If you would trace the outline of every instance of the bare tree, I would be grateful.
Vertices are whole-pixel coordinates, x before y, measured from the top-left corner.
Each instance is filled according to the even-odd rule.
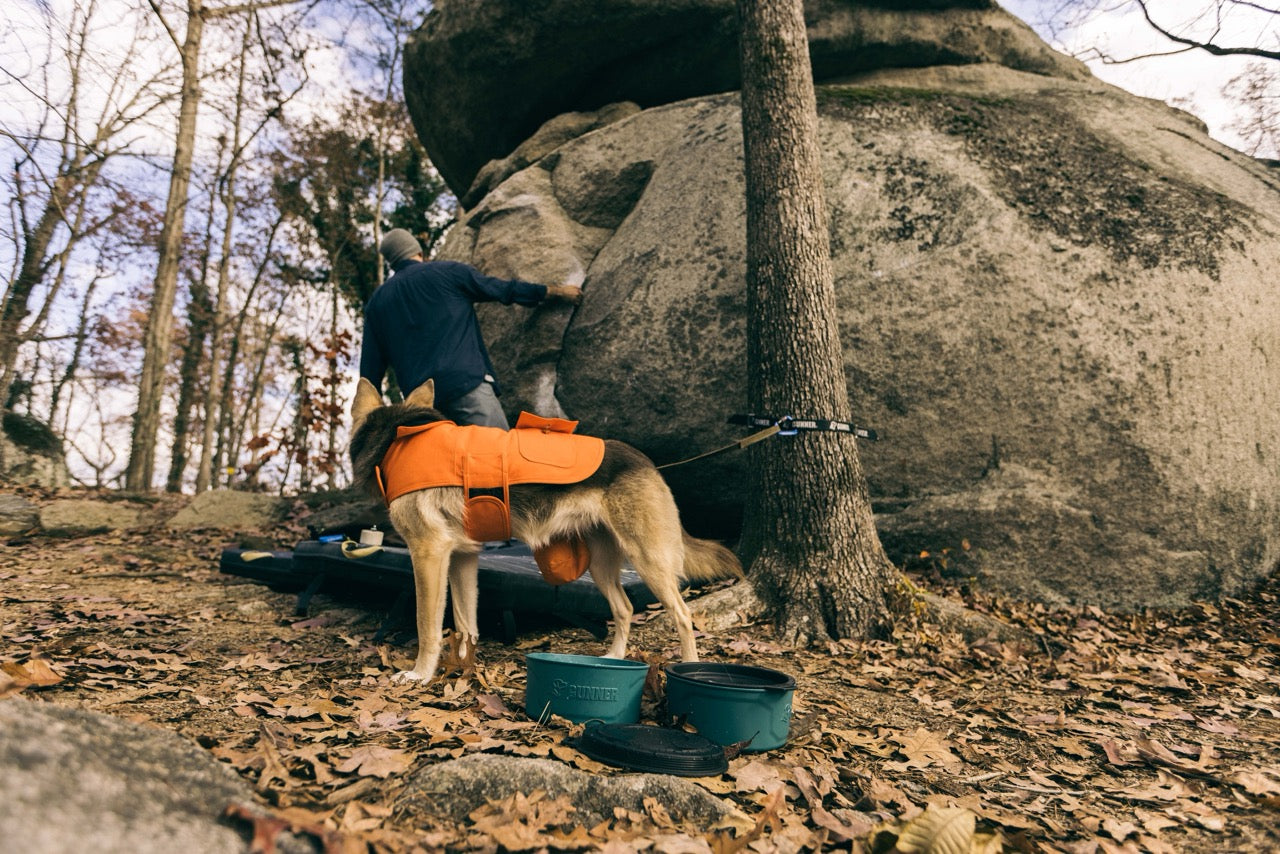
[[[374,69],[380,77],[379,101],[383,104],[399,103],[402,99],[401,91],[403,50],[405,39],[417,22],[411,19],[416,15],[419,19],[429,8],[411,0],[361,0],[382,27],[372,57]],[[394,112],[386,109],[372,112],[375,123],[374,139],[377,162],[375,189],[375,211],[384,211],[388,190],[388,161],[391,157],[390,148],[395,142],[395,124],[399,116]],[[383,224],[381,215],[373,218],[373,242],[376,247],[381,241]],[[384,277],[383,265],[379,262],[375,267],[375,283],[380,286]]]
[[[1245,71],[1233,78],[1224,89],[1224,94],[1240,106],[1241,110],[1238,118],[1229,125],[1230,129],[1236,131],[1244,142],[1246,153],[1255,156],[1269,156],[1274,159],[1280,159],[1280,67],[1259,61],[1249,63]]]
[[[850,409],[836,318],[834,286],[817,133],[816,104],[801,0],[737,0],[741,28],[742,112],[747,196],[748,402],[755,412],[846,419]],[[866,483],[852,435],[811,432],[757,445],[744,527],[743,549],[753,586],[773,616],[780,635],[793,644],[876,634],[889,618],[885,590],[894,574],[876,535]]]
[[[178,374],[179,386],[173,422],[173,440],[171,448],[170,465],[165,488],[169,492],[181,492],[192,443],[191,435],[192,417],[200,391],[205,345],[209,337],[213,313],[210,295],[210,284],[217,200],[218,194],[211,189],[206,194],[205,228],[197,265],[187,270],[188,283],[185,334],[182,343]],[[221,177],[227,146],[226,136],[219,137],[216,174]]]
[[[1035,21],[1061,46],[1082,60],[1117,65],[1198,52],[1221,58],[1255,59],[1223,87],[1222,94],[1237,105],[1238,118],[1224,128],[1239,133],[1245,151],[1255,156],[1280,157],[1280,75],[1270,61],[1280,59],[1280,5],[1272,0],[1201,0],[1193,5],[1156,3],[1151,0],[1056,0]],[[1102,38],[1079,45],[1078,34],[1094,24],[1123,20],[1126,15],[1136,15],[1162,40],[1168,43],[1167,49],[1121,50],[1113,47]]]
[[[211,22],[281,6],[294,5],[301,0],[269,0],[212,7],[199,0],[185,0],[185,34],[181,38],[157,0],[148,0],[150,7],[163,26],[178,54],[182,69],[182,83],[169,188],[160,240],[153,295],[143,342],[143,362],[140,374],[129,461],[126,473],[126,489],[145,491],[152,488],[165,368],[168,362],[174,322],[173,313],[195,147],[198,112],[203,94],[200,64],[206,25]]]
[[[1154,3],[1149,0],[1057,0],[1043,16],[1041,22],[1059,39],[1102,15],[1117,16],[1133,10],[1141,15],[1151,29],[1174,45],[1167,51],[1146,51],[1121,56],[1099,46],[1087,46],[1075,54],[1082,59],[1097,59],[1109,65],[1194,51],[1202,51],[1215,56],[1242,56],[1280,60],[1280,41],[1275,34],[1274,23],[1280,21],[1280,7],[1273,3],[1248,0],[1205,0],[1191,11],[1183,4]]]
[[[13,376],[21,346],[42,334],[48,307],[66,280],[67,265],[80,241],[105,231],[126,208],[110,200],[108,191],[121,192],[106,179],[109,165],[135,151],[146,120],[168,100],[167,81],[170,69],[152,66],[154,35],[141,19],[128,32],[93,0],[74,4],[69,20],[58,20],[47,10],[42,23],[42,44],[27,44],[28,67],[17,66],[14,53],[7,54],[0,68],[0,95],[8,104],[0,119],[0,137],[14,152],[12,167],[5,173],[15,264],[0,303],[0,390],[7,387]],[[47,288],[43,310],[28,324],[33,298],[41,287]]]

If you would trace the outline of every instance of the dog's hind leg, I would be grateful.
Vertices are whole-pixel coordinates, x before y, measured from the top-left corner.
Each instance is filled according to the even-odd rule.
[[[669,543],[658,547],[637,544],[634,550],[624,545],[638,574],[665,609],[676,628],[683,661],[698,661],[698,655],[692,621],[692,615],[682,596],[680,587],[682,552],[677,541],[674,549]]]
[[[464,665],[471,665],[478,641],[477,605],[478,601],[478,554],[469,551],[453,552],[449,566],[449,590],[455,631],[460,639],[458,654]]]
[[[586,536],[587,545],[591,556],[589,570],[593,580],[609,604],[613,619],[612,641],[606,656],[613,658],[625,658],[630,632],[630,624],[634,609],[621,583],[621,571],[623,556],[613,535],[605,529],[597,529]]]
[[[682,661],[697,661],[698,657],[690,610],[682,598],[680,583],[683,576],[684,546],[678,512],[668,489],[656,471],[651,471],[651,480],[630,491],[611,492],[606,496],[609,524],[621,548],[649,589],[664,607],[675,625],[680,643]]]

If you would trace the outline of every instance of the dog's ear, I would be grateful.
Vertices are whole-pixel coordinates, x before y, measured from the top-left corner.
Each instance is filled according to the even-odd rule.
[[[434,405],[434,379],[429,379],[409,394],[405,401],[405,405],[416,407],[423,407],[432,408]]]
[[[382,395],[367,378],[361,377],[359,381],[351,407],[352,426],[353,435],[369,414],[383,405]]]

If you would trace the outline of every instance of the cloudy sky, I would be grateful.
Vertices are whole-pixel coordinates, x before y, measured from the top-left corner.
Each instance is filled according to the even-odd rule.
[[[1241,147],[1240,138],[1227,127],[1234,118],[1234,107],[1222,94],[1223,86],[1244,71],[1250,60],[1243,57],[1214,57],[1200,50],[1112,65],[1087,55],[1093,47],[1117,59],[1171,51],[1178,47],[1154,32],[1141,15],[1136,5],[1128,0],[1105,0],[1097,4],[1105,10],[1074,31],[1051,33],[1045,22],[1066,0],[998,0],[1008,10],[1030,24],[1050,43],[1085,60],[1097,77],[1138,94],[1176,104],[1196,114],[1209,125],[1212,136],[1233,147]],[[1233,5],[1221,21],[1220,43],[1252,46],[1262,44],[1280,48],[1280,16],[1242,5]],[[1148,4],[1157,20],[1172,31],[1192,37],[1206,38],[1220,24],[1214,15],[1215,0],[1155,0]]]

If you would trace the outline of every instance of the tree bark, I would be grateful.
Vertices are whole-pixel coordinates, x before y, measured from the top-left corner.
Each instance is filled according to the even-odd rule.
[[[266,351],[272,347],[285,300],[283,296],[279,298],[275,317],[264,334],[256,342],[262,355],[243,396],[233,407],[232,397],[236,390],[235,373],[239,361],[244,333],[249,317],[249,310],[256,292],[264,281],[268,267],[272,261],[275,240],[284,221],[284,214],[278,214],[271,228],[253,280],[248,288],[236,317],[234,327],[228,336],[228,351],[223,368],[222,394],[218,432],[221,444],[218,457],[225,462],[221,483],[230,487],[235,473],[248,412],[259,407]],[[232,411],[238,408],[244,413],[238,420],[232,418]]]
[[[160,419],[160,407],[174,324],[173,310],[193,160],[198,109],[201,96],[199,62],[206,13],[200,0],[189,0],[185,37],[179,49],[183,72],[182,90],[171,177],[159,243],[159,255],[151,306],[143,336],[144,357],[139,380],[139,391],[134,419],[129,463],[126,472],[126,490],[149,491],[152,487]]]
[[[754,413],[847,420],[850,411],[839,338],[818,137],[816,106],[801,0],[737,0],[741,28],[742,106],[747,202],[748,401]],[[742,544],[749,577],[784,640],[797,644],[877,634],[885,628],[889,615],[884,593],[894,574],[876,535],[868,493],[854,438],[850,435],[815,431],[755,444]]]
[[[55,182],[50,196],[35,226],[23,235],[24,241],[22,262],[17,275],[8,289],[0,309],[0,395],[6,395],[23,337],[20,333],[21,324],[30,312],[30,298],[48,270],[48,252],[58,225],[63,221],[63,211],[67,200],[64,180],[60,177]]]
[[[165,19],[155,0],[148,0],[178,50],[183,70],[183,80],[171,178],[160,239],[155,286],[143,340],[144,356],[134,421],[129,464],[126,471],[126,489],[148,492],[152,486],[165,372],[168,361],[174,323],[173,311],[194,153],[197,118],[202,92],[199,67],[205,23],[210,20],[291,4],[298,0],[270,0],[210,8],[200,0],[187,0],[186,36],[180,41]]]
[[[241,140],[245,106],[245,80],[254,22],[250,18],[246,23],[241,44],[230,149],[231,155],[221,182],[221,198],[224,214],[223,230],[218,269],[217,286],[210,332],[209,367],[209,382],[204,395],[205,420],[202,445],[195,488],[197,493],[209,490],[214,483],[214,470],[220,467],[221,437],[216,437],[216,428],[221,424],[220,407],[223,401],[221,361],[223,340],[225,333],[233,236],[238,213],[237,179],[242,153]]]

